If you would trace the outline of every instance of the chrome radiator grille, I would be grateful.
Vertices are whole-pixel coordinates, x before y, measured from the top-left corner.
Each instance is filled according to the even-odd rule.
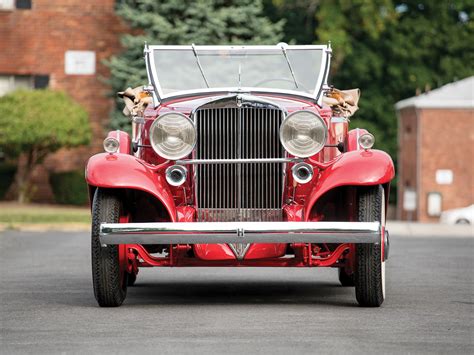
[[[281,220],[281,209],[283,180],[283,163],[244,163],[242,164],[205,164],[196,166],[196,178],[197,216],[199,221],[270,221]],[[196,153],[196,159],[227,159],[278,158],[283,157],[283,152],[279,138],[279,129],[283,115],[281,110],[270,108],[249,108],[203,108],[196,111],[195,118],[198,134]]]

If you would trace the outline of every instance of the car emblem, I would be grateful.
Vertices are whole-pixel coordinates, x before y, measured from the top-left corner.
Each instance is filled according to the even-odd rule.
[[[236,104],[239,109],[242,105],[243,99],[241,95],[237,95],[236,98]]]
[[[250,246],[250,244],[240,243],[230,243],[232,244],[228,244],[228,245],[231,249],[235,255],[238,260],[243,260]]]

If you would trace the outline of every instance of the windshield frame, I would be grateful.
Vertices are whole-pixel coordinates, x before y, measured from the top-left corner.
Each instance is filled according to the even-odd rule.
[[[308,99],[321,105],[322,95],[322,91],[326,89],[332,51],[330,45],[288,45],[283,43],[276,45],[204,45],[200,46],[192,45],[145,45],[144,52],[147,72],[149,83],[153,88],[154,101],[156,106],[160,103],[178,98],[217,93],[252,93],[275,94],[280,94]],[[285,50],[322,50],[321,66],[319,72],[315,87],[312,93],[308,93],[296,90],[264,88],[256,87],[241,87],[237,86],[231,87],[207,88],[176,91],[168,94],[164,94],[158,78],[153,52],[156,50],[192,50],[200,51],[205,50],[213,51],[217,50],[240,51],[245,49],[268,51],[282,50],[283,54]]]

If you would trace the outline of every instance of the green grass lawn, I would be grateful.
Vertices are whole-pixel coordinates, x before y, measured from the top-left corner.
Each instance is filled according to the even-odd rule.
[[[0,205],[0,223],[14,224],[17,223],[32,223],[36,224],[43,223],[90,223],[90,212],[89,208],[62,206],[55,205],[33,204],[20,205],[20,204],[8,202],[2,202]]]

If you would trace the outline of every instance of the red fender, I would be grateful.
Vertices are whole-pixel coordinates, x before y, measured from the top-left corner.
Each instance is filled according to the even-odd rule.
[[[144,191],[150,194],[159,200],[167,210],[172,222],[176,221],[176,209],[172,195],[163,176],[156,172],[132,155],[119,153],[114,154],[102,153],[92,156],[88,161],[85,174],[88,185],[98,187],[132,189]]]
[[[387,153],[379,150],[357,150],[342,154],[336,162],[320,172],[318,180],[312,189],[305,204],[305,220],[308,220],[313,206],[320,197],[330,190],[337,187],[350,185],[357,186],[363,186],[384,184],[389,182],[394,178],[395,171],[392,159]]]

